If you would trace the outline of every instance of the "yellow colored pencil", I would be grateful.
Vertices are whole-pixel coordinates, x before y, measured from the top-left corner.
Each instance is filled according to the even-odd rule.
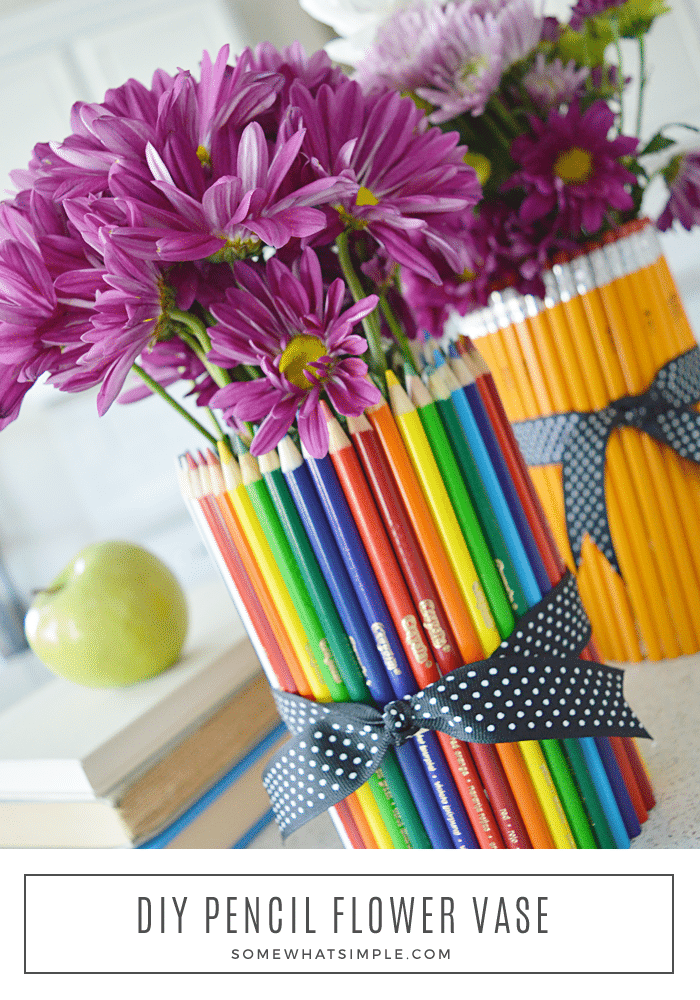
[[[238,463],[224,443],[219,443],[218,447],[222,470],[228,493],[239,521],[255,553],[271,594],[287,627],[289,637],[299,661],[303,665],[305,675],[315,700],[321,702],[332,701],[328,688],[320,675],[311,655],[309,642],[269,545],[242,480]]]
[[[405,444],[431,510],[432,515],[478,636],[486,655],[490,655],[499,645],[501,640],[480,581],[445,487],[415,407],[393,372],[387,371],[386,376],[391,406]]]

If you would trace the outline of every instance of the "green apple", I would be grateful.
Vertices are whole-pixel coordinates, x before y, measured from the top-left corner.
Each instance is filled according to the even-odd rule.
[[[48,587],[36,595],[25,618],[25,631],[30,647],[47,667],[60,676],[89,687],[112,687],[128,685],[152,676],[172,665],[179,657],[187,632],[187,605],[183,591],[173,574],[157,557],[137,545],[120,541],[95,543],[82,550]]]

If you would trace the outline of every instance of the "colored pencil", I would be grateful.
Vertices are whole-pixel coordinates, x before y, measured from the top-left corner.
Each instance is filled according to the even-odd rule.
[[[484,612],[488,606],[441,477],[415,407],[393,373],[389,371],[386,376],[393,411],[416,473],[428,501],[453,569],[461,581],[463,595],[477,627],[481,624],[482,644],[486,656],[490,655],[500,643],[501,637],[491,617],[485,619]],[[519,744],[498,744],[497,749],[510,781],[512,791],[533,847],[553,848],[554,842],[533,784],[538,779],[542,795],[550,795],[552,790],[543,788],[544,774],[541,760],[534,762],[533,748],[526,748],[532,767],[528,767]],[[464,573],[459,568],[468,568],[469,585],[464,585]],[[475,603],[482,618],[481,623],[472,610]],[[551,816],[554,822],[557,814],[554,809]]]
[[[302,451],[357,595],[369,626],[375,636],[395,697],[399,698],[414,692],[417,688],[393,622],[334,469],[331,458],[315,459]],[[478,846],[472,831],[455,826],[455,811],[445,799],[443,789],[454,786],[433,733],[427,733],[415,738],[404,746],[415,745],[431,790],[435,794],[420,799],[414,797],[428,834],[434,847],[456,847]],[[470,833],[471,844],[466,843]]]
[[[449,366],[462,387],[490,460],[493,469],[507,503],[530,566],[541,592],[547,590],[547,578],[541,557],[505,459],[477,386],[475,378],[454,345],[450,345],[450,357]],[[444,360],[441,354],[435,351],[436,367]]]
[[[292,672],[300,694],[318,701],[331,701],[330,694],[325,684],[311,663],[307,650],[308,641],[299,617],[268,542],[242,480],[238,463],[224,442],[218,442],[217,447],[221,461],[221,467],[228,493],[242,528],[255,555],[286,628],[296,654],[296,659],[303,667],[301,677],[294,673],[294,665],[290,662],[289,667]],[[306,667],[310,668],[307,675]]]
[[[335,604],[367,681],[371,695],[378,704],[384,705],[395,697],[375,641],[355,592],[307,465],[289,437],[280,442],[278,449],[282,472]],[[438,846],[444,846],[448,838],[440,815],[432,799],[429,786],[414,747],[409,743],[395,750],[395,756],[415,802],[421,805],[419,822],[412,824],[412,814],[408,811],[403,814],[412,844],[417,848],[431,848],[432,842],[426,832],[426,817],[433,818],[441,837],[435,837]],[[392,753],[384,760],[384,771],[389,781],[393,780],[395,759]],[[395,798],[400,797],[394,788]]]
[[[440,369],[436,369],[428,376],[428,386],[446,430],[456,459],[473,503],[490,552],[499,571],[512,608],[516,615],[522,615],[527,607],[526,599],[501,530],[489,501],[473,455],[458,419],[454,405]]]
[[[473,380],[461,359],[451,359],[442,372],[460,423],[471,448],[482,480],[505,540],[528,604],[532,606],[536,602],[535,595],[541,593],[540,587],[521,537],[483,439],[481,432],[465,390],[468,380]],[[474,386],[474,392],[479,394]]]
[[[408,585],[416,609],[420,614],[427,638],[440,673],[444,675],[463,665],[457,645],[444,612],[439,594],[432,581],[400,496],[377,436],[366,417],[348,418],[348,429],[392,543],[395,555]],[[504,844],[467,744],[438,732],[438,739],[480,845],[484,849],[503,848]]]
[[[410,520],[427,566],[443,601],[444,610],[456,639],[460,654],[466,664],[483,658],[484,653],[472,625],[464,599],[444,548],[397,424],[388,403],[384,400],[367,410],[367,417],[377,436]],[[472,744],[470,749],[483,783],[488,792],[505,846],[515,849],[528,849],[532,846],[511,791],[511,787],[495,748],[491,746]]]
[[[470,360],[475,364],[474,372],[494,427],[505,446],[503,452],[509,456],[509,467],[520,471],[521,475],[516,479],[518,494],[534,493],[529,520],[552,587],[557,584],[564,572],[564,563],[557,549],[538,497],[532,488],[526,467],[489,370],[479,352],[469,343]],[[574,739],[564,739],[561,744],[577,784],[594,836],[600,848],[614,848],[615,844],[593,780],[587,766],[578,741]],[[591,658],[589,651],[584,649],[582,658]]]
[[[405,444],[437,528],[484,652],[488,656],[498,647],[501,639],[473,562],[416,409],[394,374],[389,370],[386,375],[391,406]]]
[[[377,435],[399,491],[432,578],[441,595],[443,606],[462,658],[465,663],[474,662],[482,657],[483,650],[475,631],[458,582],[444,548],[397,424],[385,399],[378,404],[369,408],[366,413],[372,427]]]
[[[412,693],[440,677],[437,667],[430,657],[429,642],[420,622],[420,616],[403,579],[374,500],[353,447],[337,421],[327,412],[330,441],[329,454],[388,609],[415,682],[403,690],[403,694]],[[431,774],[435,770],[446,817],[457,847],[461,841],[467,846],[478,846],[464,805],[449,771],[460,773],[459,766],[466,761],[466,755],[449,770],[445,770],[440,738],[430,732],[416,737],[421,754],[430,761]],[[441,742],[449,756],[454,756],[454,750],[448,739]]]
[[[513,612],[501,578],[489,548],[449,439],[434,400],[428,388],[415,376],[408,376],[406,385],[407,391],[417,411],[449,497],[496,623],[498,629],[502,636],[510,633],[515,623]]]
[[[242,593],[252,593],[252,585],[246,583],[245,573],[235,579],[230,570],[237,572],[234,561],[224,559],[223,553],[227,547],[225,535],[213,517],[206,515],[207,504],[202,503],[201,482],[198,469],[191,456],[183,456],[178,471],[178,479],[182,493],[213,561],[218,566],[238,614],[255,649],[262,668],[271,687],[278,688],[290,680],[282,669],[279,675],[275,672],[276,658],[269,659],[262,643],[255,624],[242,597]],[[359,809],[354,796],[350,796],[344,803],[339,803],[342,809],[330,808],[329,814],[343,842],[353,848],[367,846],[357,834],[357,827],[345,826],[346,811],[352,808]],[[265,630],[264,619],[261,623],[261,631]],[[288,689],[297,694],[293,685]]]
[[[248,452],[239,456],[239,464],[242,480],[249,493],[254,508],[310,643],[311,655],[334,701],[348,701],[349,697],[327,638],[310,600],[295,558],[266,487],[256,458]]]
[[[282,472],[277,451],[260,457],[259,464],[267,488],[298,566],[310,599],[331,647],[351,700],[362,702],[371,701],[371,696],[349,639],[346,633]],[[385,777],[382,773],[370,779],[370,786],[396,847],[412,846],[411,828],[416,839],[416,847],[425,846],[428,842],[406,785],[393,757],[390,753],[385,770],[389,797],[382,792],[381,784]],[[397,814],[399,829],[407,831],[398,842],[385,811],[386,798],[393,801]]]

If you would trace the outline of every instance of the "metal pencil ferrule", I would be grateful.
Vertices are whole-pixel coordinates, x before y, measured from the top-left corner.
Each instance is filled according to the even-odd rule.
[[[500,292],[492,292],[490,298],[490,305],[494,319],[499,329],[504,329],[511,325],[505,305]]]
[[[608,268],[609,277],[607,281],[613,281],[627,276],[629,272],[626,268],[625,263],[620,252],[619,240],[617,242],[605,244],[602,249]]]
[[[561,302],[561,297],[559,287],[553,271],[549,270],[542,273],[542,277],[545,288],[545,294],[544,303],[546,308],[551,308]]]
[[[584,295],[596,288],[596,282],[592,265],[587,255],[581,255],[572,262],[571,266],[573,282],[577,292],[580,295]]]
[[[576,297],[577,293],[572,271],[571,265],[563,263],[555,263],[552,268],[559,292],[561,302],[567,302]]]
[[[610,283],[613,279],[605,254],[601,246],[592,250],[588,255],[588,260],[596,287],[603,287]]]

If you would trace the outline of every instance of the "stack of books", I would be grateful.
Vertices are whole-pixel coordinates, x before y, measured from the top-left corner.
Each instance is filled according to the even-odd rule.
[[[181,662],[153,679],[124,689],[87,689],[53,676],[0,712],[0,848],[40,848],[228,848],[245,846],[273,817],[260,778],[270,756],[281,745],[286,734],[254,652],[217,586],[205,588],[191,600],[192,633]],[[4,671],[30,671],[36,664],[9,663]]]

